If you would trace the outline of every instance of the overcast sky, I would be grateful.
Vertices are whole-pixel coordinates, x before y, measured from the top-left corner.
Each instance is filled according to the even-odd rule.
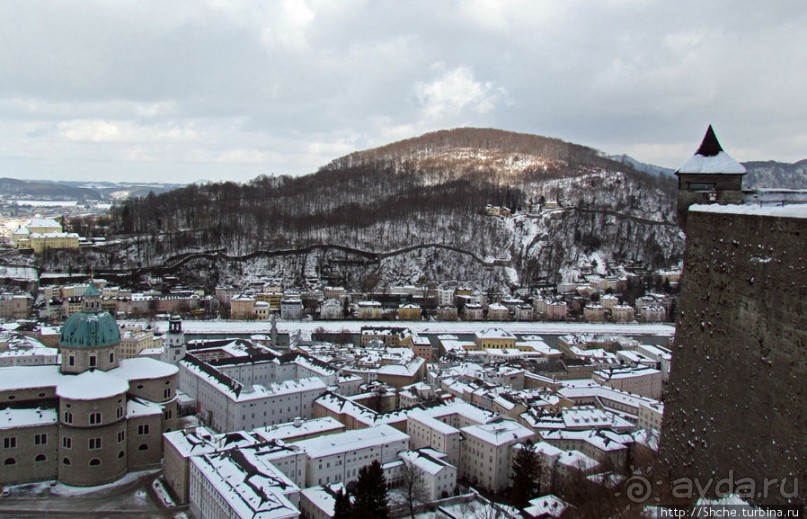
[[[203,179],[244,181],[261,174],[306,174],[342,155],[435,130],[464,126],[488,127],[551,136],[675,169],[694,152],[708,124],[712,122],[725,149],[737,159],[794,161],[807,158],[807,9],[804,0],[546,1],[334,0],[330,1],[130,0],[51,2],[3,0],[0,4],[0,176],[22,178],[188,182]]]

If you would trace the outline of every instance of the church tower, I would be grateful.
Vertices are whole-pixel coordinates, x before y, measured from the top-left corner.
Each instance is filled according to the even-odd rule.
[[[182,329],[182,322],[179,315],[173,314],[169,320],[169,328],[166,336],[161,361],[175,365],[185,356],[186,352],[184,333]]]
[[[678,190],[677,219],[680,226],[685,229],[687,212],[690,205],[695,204],[743,204],[742,185],[742,180],[746,172],[745,168],[725,152],[722,148],[710,124],[700,146],[692,157],[685,162],[675,173],[678,178]]]

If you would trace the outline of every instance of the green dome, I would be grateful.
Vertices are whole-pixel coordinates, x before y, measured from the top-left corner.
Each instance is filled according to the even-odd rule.
[[[120,343],[120,332],[115,319],[107,312],[90,313],[84,312],[78,312],[67,319],[62,329],[59,345],[69,347],[100,347],[114,345]]]

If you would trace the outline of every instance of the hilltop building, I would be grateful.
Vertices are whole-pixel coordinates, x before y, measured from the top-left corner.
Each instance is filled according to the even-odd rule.
[[[13,247],[21,249],[31,248],[37,253],[41,253],[48,249],[77,249],[79,246],[79,235],[76,233],[71,233],[63,232],[62,225],[52,219],[34,218],[24,227],[20,227],[12,233],[11,237]]]
[[[150,358],[121,359],[120,350],[121,335],[115,319],[100,308],[100,294],[93,284],[84,293],[81,311],[71,316],[64,324],[59,341],[61,364],[6,367],[0,369],[0,484],[4,484],[53,479],[73,486],[95,486],[120,479],[129,471],[159,466],[162,456],[161,434],[176,427],[176,367]]]

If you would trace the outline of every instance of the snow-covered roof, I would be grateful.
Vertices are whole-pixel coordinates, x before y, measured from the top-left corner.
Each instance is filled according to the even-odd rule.
[[[166,377],[177,374],[179,370],[177,366],[146,357],[138,357],[127,359],[121,361],[119,367],[111,370],[110,373],[122,378],[130,381],[134,380],[155,379]]]
[[[558,459],[558,463],[573,468],[586,471],[595,468],[600,464],[597,461],[581,452],[576,450],[570,450],[564,452]]]
[[[623,368],[604,370],[598,370],[591,373],[605,380],[627,379],[648,376],[661,375],[660,371],[653,368],[645,367],[639,367],[633,368],[627,367],[629,368]]]
[[[299,490],[291,481],[269,462],[260,459],[259,455],[251,451],[239,450],[242,455],[233,456],[226,452],[191,457],[191,462],[199,470],[228,506],[234,510],[238,517],[259,517],[263,519],[282,519],[299,517],[299,511],[285,495]]]
[[[745,174],[747,169],[725,152],[721,151],[716,156],[706,156],[695,154],[689,159],[678,169],[677,173],[696,174]]]
[[[604,452],[617,451],[628,449],[626,445],[600,434],[599,431],[593,430],[572,431],[568,430],[556,430],[542,433],[542,438],[546,441],[582,441],[587,443]]]
[[[163,436],[164,440],[169,443],[184,457],[217,451],[216,437],[212,431],[202,426],[198,426],[191,430],[190,429],[167,432]]]
[[[106,372],[98,370],[87,371],[77,375],[65,376],[62,381],[58,384],[56,392],[57,396],[73,400],[90,400],[108,398],[124,394],[129,390],[129,383],[116,376]]]
[[[358,450],[387,444],[393,442],[410,440],[408,435],[388,425],[379,425],[368,428],[353,430],[300,441],[294,444],[304,450],[310,458],[319,458],[352,450]]]
[[[720,145],[718,141],[711,125],[710,125],[707,130],[703,140],[696,153],[679,168],[675,173],[694,174],[745,174],[747,169],[725,152]]]
[[[523,510],[526,515],[530,517],[551,517],[555,518],[560,517],[569,506],[566,502],[556,496],[551,494],[537,497],[529,501],[529,506]]]
[[[161,406],[155,403],[135,398],[133,398],[127,401],[127,411],[126,413],[127,417],[161,415],[163,411]]]
[[[416,467],[431,475],[436,475],[441,471],[453,466],[442,459],[432,457],[432,456],[425,452],[419,451],[406,451],[399,454],[399,457],[411,463]]]
[[[57,423],[58,418],[56,409],[26,408],[12,409],[14,408],[7,408],[0,411],[0,430],[7,429],[35,426],[49,425]]]
[[[305,496],[306,500],[315,506],[327,517],[334,517],[335,499],[334,495],[343,489],[343,483],[332,484],[317,486],[304,489],[300,492]]]
[[[56,365],[45,365],[43,366],[26,366],[22,367],[18,366],[0,368],[0,391],[53,387],[57,386],[62,381],[63,376],[60,372],[60,366]]]
[[[475,336],[480,339],[516,339],[515,335],[507,331],[500,328],[490,328],[488,329],[482,330],[476,333]],[[503,305],[502,308],[507,309]]]
[[[534,444],[534,448],[536,453],[545,457],[551,458],[555,458],[560,456],[563,452],[563,450],[547,442],[542,441]]]
[[[49,218],[34,218],[28,223],[27,227],[30,228],[32,227],[37,228],[43,227],[48,228],[61,228],[61,226],[56,220]]]
[[[807,204],[790,204],[779,206],[757,205],[729,205],[707,204],[695,204],[689,207],[689,211],[700,212],[763,216],[774,217],[799,218],[807,218]]]
[[[337,420],[329,416],[328,417],[316,418],[302,421],[295,423],[294,422],[262,427],[254,430],[254,432],[266,440],[283,440],[289,442],[301,437],[334,433],[343,431],[346,427]]]
[[[473,436],[489,444],[497,446],[520,442],[534,436],[534,432],[514,421],[501,420],[487,424],[466,427],[461,430],[466,435]]]

